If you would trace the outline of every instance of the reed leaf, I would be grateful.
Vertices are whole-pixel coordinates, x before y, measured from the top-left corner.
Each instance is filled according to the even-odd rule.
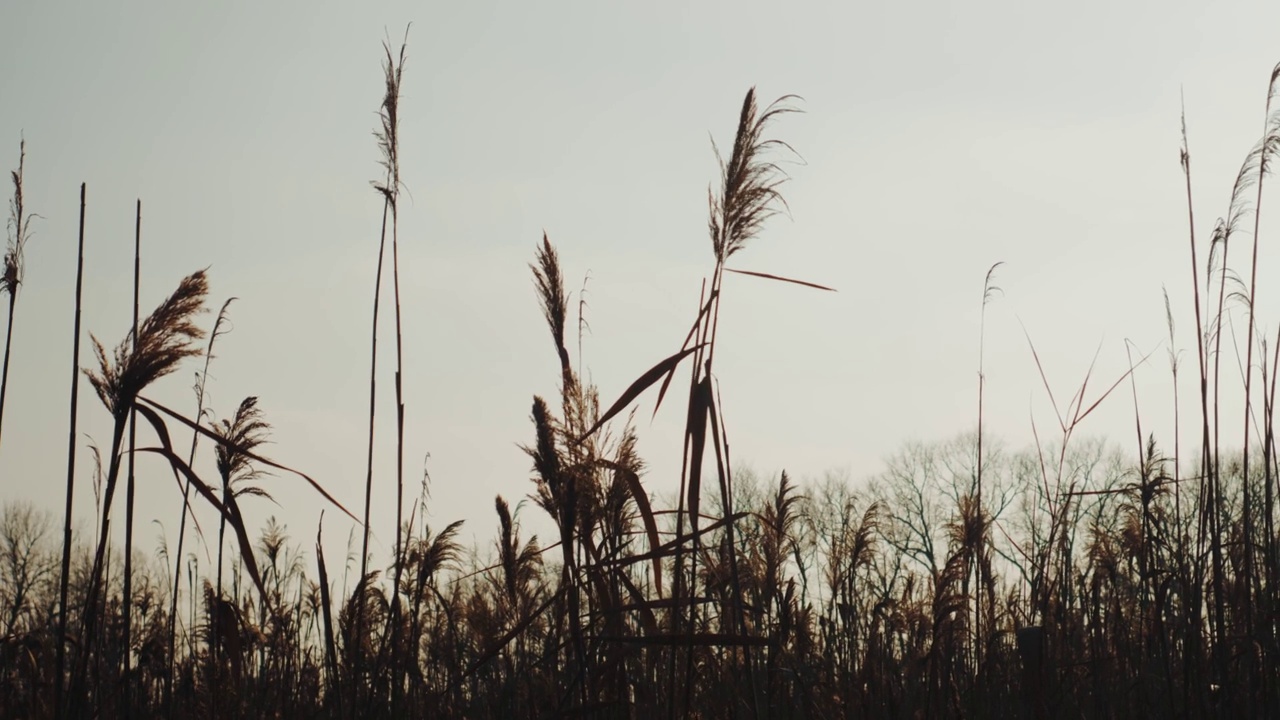
[[[760,272],[743,270],[725,267],[725,271],[738,274],[756,277],[778,281],[800,285],[826,291],[837,292],[835,288],[830,287],[806,281]]]
[[[219,444],[225,444],[234,451],[253,461],[300,477],[334,506],[357,523],[362,525],[359,520],[330,494],[315,480],[307,474],[278,463],[253,452],[247,448],[230,442],[216,433],[201,426],[193,421],[157,402],[141,396],[140,401],[174,419]]]
[[[683,350],[661,361],[643,374],[626,389],[615,403],[581,436],[576,441],[581,443],[594,434],[602,426],[627,407],[641,394],[659,379],[676,368],[680,362],[694,352],[704,346],[698,345]]]

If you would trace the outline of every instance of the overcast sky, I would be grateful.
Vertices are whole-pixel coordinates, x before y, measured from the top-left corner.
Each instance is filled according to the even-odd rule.
[[[988,428],[1016,448],[1057,425],[1021,327],[1031,335],[1059,401],[1071,396],[1098,351],[1090,399],[1126,369],[1125,338],[1156,355],[1137,375],[1144,427],[1172,446],[1172,396],[1162,286],[1168,287],[1184,355],[1183,418],[1192,417],[1193,327],[1185,193],[1178,162],[1180,101],[1185,92],[1202,259],[1240,163],[1261,132],[1267,79],[1279,55],[1280,5],[1177,2],[758,3],[718,3],[4,3],[0,10],[0,167],[14,168],[25,135],[27,207],[37,214],[18,306],[0,465],[0,502],[26,497],[60,514],[64,487],[78,188],[88,182],[84,329],[114,347],[130,325],[134,200],[143,199],[142,307],[146,313],[192,271],[209,266],[213,310],[231,295],[234,330],[220,341],[209,384],[212,411],[225,418],[251,394],[275,428],[269,456],[311,473],[358,515],[364,497],[370,318],[381,202],[368,183],[381,175],[373,133],[383,86],[381,42],[412,22],[403,87],[401,253],[405,339],[408,478],[415,484],[430,453],[432,525],[468,518],[464,537],[486,545],[494,534],[493,495],[515,500],[530,492],[531,397],[556,394],[557,360],[537,306],[527,265],[544,230],[558,248],[573,288],[590,272],[584,363],[607,404],[650,365],[678,349],[714,260],[706,230],[707,186],[718,179],[711,139],[729,147],[742,97],[753,84],[765,100],[795,92],[804,111],[773,126],[804,160],[788,165],[790,217],[778,217],[731,265],[834,285],[836,295],[734,275],[726,279],[717,366],[736,463],[769,474],[870,476],[906,440],[944,440],[976,426],[979,311],[984,273],[997,260],[1003,294],[987,310]],[[383,332],[374,550],[382,561],[393,540],[393,333]],[[648,488],[668,494],[679,484],[681,409],[673,402],[650,424],[651,394],[637,415]],[[308,546],[322,505],[295,477],[266,479],[279,504],[245,503],[251,525],[274,513]],[[138,516],[176,530],[180,495],[158,458],[143,459],[139,471]],[[90,510],[88,438],[107,445],[111,421],[85,382],[81,386],[78,515]],[[1126,387],[1081,428],[1131,447],[1133,407]],[[194,361],[147,393],[191,413]],[[1258,315],[1271,338],[1280,316],[1280,287],[1260,283]],[[353,524],[326,512],[326,537],[339,555]],[[1268,245],[1265,213],[1260,278],[1274,277],[1280,256]],[[156,547],[157,527],[138,525],[141,550]],[[1239,421],[1224,423],[1223,443],[1239,444]],[[530,505],[527,527],[544,526]],[[1223,374],[1239,376],[1231,354]]]

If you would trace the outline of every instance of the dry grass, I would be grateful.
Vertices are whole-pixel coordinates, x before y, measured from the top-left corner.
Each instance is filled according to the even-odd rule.
[[[209,288],[204,272],[192,274],[110,354],[94,339],[98,367],[84,373],[114,421],[93,538],[73,539],[69,525],[76,445],[74,391],[66,526],[60,543],[32,514],[7,508],[0,536],[0,717],[172,716],[313,718],[490,717],[1265,717],[1280,714],[1280,650],[1274,624],[1280,604],[1280,548],[1274,529],[1277,467],[1273,420],[1279,344],[1250,313],[1245,356],[1262,360],[1245,362],[1246,432],[1262,451],[1220,447],[1218,407],[1233,389],[1217,372],[1228,300],[1253,308],[1260,276],[1255,249],[1245,278],[1228,263],[1229,240],[1252,211],[1256,245],[1261,187],[1280,144],[1273,108],[1280,68],[1270,76],[1266,125],[1235,180],[1231,204],[1203,255],[1190,214],[1198,389],[1198,457],[1185,462],[1175,437],[1171,459],[1144,426],[1143,402],[1133,378],[1147,358],[1131,356],[1130,370],[1099,391],[1089,372],[1063,404],[1026,335],[1058,427],[1053,440],[1014,450],[986,435],[983,418],[985,309],[997,292],[994,264],[984,279],[979,338],[977,431],[946,442],[906,444],[868,484],[761,477],[734,465],[714,360],[725,273],[829,290],[816,283],[727,267],[786,205],[774,152],[790,146],[766,135],[774,120],[794,111],[787,96],[759,111],[753,88],[741,105],[733,147],[709,205],[713,261],[683,346],[643,372],[603,409],[590,375],[568,352],[571,296],[561,255],[544,233],[529,268],[558,363],[559,396],[532,397],[528,496],[496,496],[493,540],[471,550],[460,544],[460,521],[433,530],[427,523],[427,482],[405,518],[402,462],[405,440],[397,227],[400,188],[399,102],[404,56],[387,47],[378,139],[385,178],[374,184],[384,199],[371,350],[375,369],[382,262],[390,229],[397,332],[397,541],[383,567],[368,553],[372,463],[368,467],[363,524],[312,478],[261,455],[270,428],[251,395],[225,420],[207,423],[203,381],[226,318],[226,304],[202,352],[199,320]],[[187,497],[192,488],[220,517],[216,570],[199,567],[199,552],[131,566],[111,562],[110,521],[128,418],[136,411],[154,444],[135,451],[164,457]],[[359,574],[350,583],[334,581],[317,532],[313,561],[273,518],[257,533],[245,523],[239,500],[268,494],[254,481],[271,468],[302,477],[358,527]],[[652,498],[632,416],[639,397],[657,385],[660,405],[681,367],[690,371],[681,487],[675,498]],[[1134,404],[1137,454],[1083,436],[1086,420],[1127,378]],[[203,353],[194,419],[142,397],[146,389]],[[541,540],[520,526],[526,512],[546,512],[558,535]],[[1179,380],[1174,315],[1165,296],[1175,406]],[[169,424],[192,430],[191,450],[178,455]],[[375,373],[370,382],[370,458],[374,450]],[[1184,124],[1183,167],[1191,206],[1191,164]],[[221,483],[204,482],[206,464]]]

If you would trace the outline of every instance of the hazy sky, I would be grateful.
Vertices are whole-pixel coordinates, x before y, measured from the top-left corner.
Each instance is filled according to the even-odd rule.
[[[220,341],[210,383],[211,408],[223,418],[253,394],[275,429],[269,456],[312,473],[357,514],[363,499],[371,302],[381,202],[368,183],[381,175],[373,134],[382,88],[380,43],[412,22],[403,90],[401,258],[406,349],[407,477],[415,484],[430,453],[432,525],[468,518],[464,538],[490,543],[495,493],[514,501],[532,490],[528,457],[531,396],[556,394],[557,360],[537,306],[527,265],[544,230],[558,247],[573,287],[590,271],[584,361],[606,404],[647,367],[679,348],[713,259],[706,229],[707,187],[718,179],[710,138],[729,147],[743,93],[754,84],[764,99],[796,92],[806,114],[786,116],[774,129],[802,155],[785,190],[792,216],[777,218],[731,265],[834,285],[837,295],[743,277],[727,277],[717,365],[737,464],[813,478],[833,468],[863,479],[906,440],[942,440],[975,427],[980,297],[987,267],[1004,260],[987,323],[988,427],[1015,447],[1031,441],[1031,417],[1047,440],[1056,425],[1019,322],[1030,332],[1060,401],[1072,395],[1100,344],[1091,397],[1126,369],[1125,338],[1156,355],[1138,374],[1144,426],[1171,446],[1173,421],[1162,285],[1168,286],[1184,356],[1184,418],[1191,417],[1194,337],[1184,187],[1178,163],[1180,95],[1185,91],[1202,259],[1240,163],[1261,132],[1267,77],[1279,59],[1280,3],[737,3],[3,3],[0,12],[0,166],[16,168],[19,137],[27,138],[27,206],[37,214],[18,306],[0,468],[0,501],[27,497],[59,513],[63,497],[78,184],[88,182],[84,329],[114,347],[130,325],[134,200],[143,199],[142,308],[153,308],[188,272],[210,266],[213,310],[232,294],[234,331]],[[381,562],[393,539],[393,334],[383,332],[374,551]],[[650,424],[651,394],[638,413],[647,487],[668,494],[678,485],[682,420],[678,400]],[[251,525],[274,513],[308,545],[322,504],[294,477],[266,479],[280,505],[245,503]],[[141,460],[138,516],[176,529],[179,492],[158,458]],[[109,415],[82,382],[79,513],[92,509],[86,436],[109,443]],[[1126,386],[1083,429],[1132,446],[1132,401]],[[191,413],[194,361],[147,393]],[[1270,337],[1280,317],[1280,288],[1261,283],[1258,312]],[[327,512],[325,534],[339,554],[352,525]],[[1274,277],[1280,256],[1263,242],[1260,278]],[[140,549],[156,547],[157,527],[138,525]],[[1232,412],[1223,440],[1238,444],[1240,424]],[[526,526],[543,527],[537,508],[527,507]],[[1238,377],[1235,355],[1227,355],[1223,374]],[[207,452],[199,468],[214,479]]]

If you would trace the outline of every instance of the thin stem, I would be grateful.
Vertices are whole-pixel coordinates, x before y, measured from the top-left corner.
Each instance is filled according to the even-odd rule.
[[[191,484],[191,479],[186,477],[183,487],[183,500],[175,560],[174,585],[171,598],[168,634],[168,673],[166,681],[166,705],[169,709],[170,717],[174,715],[172,687],[175,664],[175,646],[177,618],[177,605],[182,574],[183,552],[186,526],[190,511],[189,503]],[[227,309],[234,298],[230,298],[224,304],[218,316],[206,347],[204,365],[195,388],[197,404],[195,417],[197,425],[203,420],[205,392],[215,342],[220,333],[220,327],[226,316]],[[200,433],[198,429],[193,429],[191,443],[187,462],[189,467],[194,464]]]
[[[388,197],[384,202],[381,235],[376,273],[372,323],[370,387],[369,436],[367,462],[367,472],[362,534],[362,546],[358,587],[362,584],[368,572],[371,502],[373,478],[373,462],[375,442],[377,352],[377,334],[383,263],[385,252],[387,223],[391,202]],[[359,649],[351,651],[354,664],[352,668],[352,708],[359,708]],[[355,605],[355,638],[363,637],[365,603],[361,599]]]
[[[1254,315],[1256,304],[1258,253],[1262,195],[1267,163],[1271,123],[1270,112],[1273,83],[1275,79],[1274,74],[1268,84],[1266,108],[1264,114],[1264,130],[1261,142],[1261,154],[1258,164],[1257,191],[1254,209],[1254,224],[1248,304],[1248,323],[1246,344],[1244,426],[1242,473],[1244,544],[1245,595],[1244,599],[1245,633],[1251,637],[1253,632],[1253,590],[1254,580],[1253,521],[1249,487],[1250,433],[1250,419],[1253,370],[1252,365],[1254,332],[1256,327]]]
[[[72,543],[72,518],[75,472],[75,455],[79,380],[80,376],[79,355],[81,332],[81,304],[84,262],[84,231],[86,186],[83,182],[80,189],[80,204],[76,283],[74,308],[72,366],[69,411],[68,455],[68,466],[65,501],[62,558],[59,588],[59,601],[54,698],[54,717],[61,720],[66,656],[67,602]]]
[[[3,259],[3,265],[0,269],[0,292],[7,292],[9,296],[8,318],[3,363],[3,368],[0,372],[0,430],[2,430],[5,405],[9,384],[8,379],[16,298],[23,280],[23,252],[29,230],[30,214],[25,211],[24,196],[25,139],[20,144],[20,158],[17,170],[12,172],[13,194],[10,204],[11,215],[9,223],[13,233]]]
[[[396,206],[392,204],[392,224],[393,276],[395,311],[397,368],[395,378],[397,417],[396,486],[396,526],[394,575],[392,593],[391,622],[393,679],[392,694],[392,716],[396,718],[401,688],[400,659],[402,651],[400,645],[400,620],[401,604],[399,591],[405,554],[401,522],[403,515],[404,473],[404,433],[405,405],[403,399],[403,368],[401,310],[398,264],[398,216]]]
[[[132,557],[135,490],[136,411],[131,407],[129,411],[129,453],[126,492],[126,510],[124,564],[124,585],[122,602],[124,639],[123,655],[124,671],[124,682],[121,695],[122,717],[131,718],[131,686],[130,679],[132,628]],[[132,330],[133,352],[137,353],[139,313],[141,208],[141,202],[139,198],[136,206],[135,233],[134,284]]]
[[[5,404],[9,385],[8,378],[12,345],[12,337],[15,313],[17,289],[13,288],[9,293],[8,312],[8,322],[6,332],[3,360],[3,368],[0,372],[0,436],[2,436],[3,421]]]
[[[1191,176],[1191,160],[1184,108],[1182,115],[1182,136],[1181,163],[1184,174],[1187,203],[1191,272],[1193,284],[1193,304],[1195,309],[1197,361],[1198,365],[1201,418],[1200,516],[1198,522],[1196,562],[1197,576],[1197,591],[1192,594],[1191,622],[1186,630],[1190,647],[1198,647],[1201,639],[1200,627],[1202,597],[1199,591],[1203,574],[1203,542],[1208,530],[1212,533],[1217,524],[1213,522],[1214,483],[1212,478],[1213,446],[1211,442],[1208,397],[1207,338],[1203,324],[1196,243],[1196,231]],[[1220,568],[1220,554],[1216,554],[1215,569]],[[1194,654],[1187,653],[1188,670]],[[1186,690],[1189,696],[1191,691],[1188,683]]]
[[[72,686],[71,717],[79,717],[79,704],[85,700],[88,664],[94,653],[96,623],[98,619],[99,596],[104,579],[110,533],[110,512],[120,469],[120,453],[128,418],[128,412],[123,410],[114,415],[109,465],[101,512],[101,521],[94,559],[90,574],[85,602],[82,608],[82,626],[80,656]]]

